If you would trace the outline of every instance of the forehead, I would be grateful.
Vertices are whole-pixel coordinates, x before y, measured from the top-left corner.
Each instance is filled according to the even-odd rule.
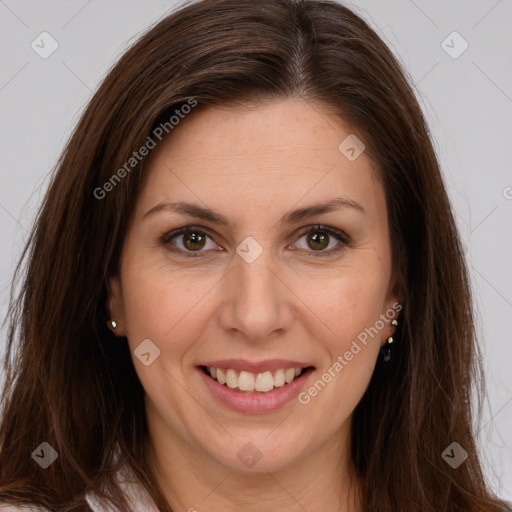
[[[364,151],[355,159],[350,160],[340,148],[341,144],[355,134],[336,116],[324,106],[299,98],[269,102],[258,105],[229,107],[208,107],[200,109],[184,118],[162,142],[152,151],[145,169],[144,185],[138,203],[138,209],[149,208],[160,201],[188,199],[214,206],[216,199],[222,197],[225,211],[229,213],[229,207],[254,205],[264,209],[270,205],[305,203],[311,203],[343,195],[365,204],[370,211],[385,208],[383,193],[373,163]]]

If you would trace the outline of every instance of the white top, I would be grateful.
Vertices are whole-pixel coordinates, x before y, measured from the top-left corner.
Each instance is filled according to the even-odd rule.
[[[157,507],[147,492],[135,478],[126,471],[120,471],[116,477],[130,505],[130,512],[158,512]],[[88,504],[91,508],[93,512],[120,512],[119,509],[115,508],[103,499],[92,493],[87,493],[85,498]],[[33,506],[24,506],[20,507],[11,505],[4,505],[0,504],[0,512],[49,512],[45,508]]]

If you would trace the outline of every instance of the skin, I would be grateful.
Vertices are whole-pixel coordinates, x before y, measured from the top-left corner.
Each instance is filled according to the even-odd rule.
[[[127,337],[135,368],[146,393],[147,417],[150,432],[147,453],[156,478],[173,510],[225,511],[362,511],[357,495],[361,482],[350,478],[349,450],[352,413],[368,386],[381,347],[395,330],[389,321],[334,378],[306,406],[295,399],[277,411],[258,415],[237,413],[216,401],[199,376],[197,365],[206,360],[241,358],[257,361],[278,358],[307,362],[316,368],[303,389],[307,389],[348,350],[357,336],[400,300],[396,297],[385,197],[374,166],[365,152],[351,162],[337,148],[351,131],[323,105],[296,98],[259,104],[258,108],[208,107],[189,115],[148,157],[145,178],[123,246],[119,275],[109,279],[112,294],[107,307],[117,323],[116,334]],[[219,225],[164,210],[144,218],[144,213],[163,200],[191,202],[208,207],[229,218],[229,226]],[[342,196],[362,204],[366,214],[352,208],[344,208],[287,225],[278,222],[287,211]],[[351,240],[345,245],[330,234],[319,252],[303,232],[316,224],[343,231]],[[208,234],[204,243],[190,242],[180,234],[164,245],[161,236],[183,226],[197,226]],[[248,264],[235,250],[248,235],[254,238],[264,250],[256,260]],[[160,350],[160,355],[147,367],[132,353],[144,339],[150,339]],[[236,453],[250,441],[263,455],[253,468],[245,467]],[[204,257],[186,257],[201,251]],[[326,256],[313,257],[323,250]]]

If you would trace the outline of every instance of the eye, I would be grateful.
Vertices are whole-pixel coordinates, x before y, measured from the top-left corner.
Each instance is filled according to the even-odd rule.
[[[214,243],[208,232],[203,229],[192,226],[188,226],[164,234],[161,238],[161,243],[166,246],[173,252],[188,257],[203,257],[208,239],[212,240],[212,246],[209,248],[224,250]],[[349,237],[341,231],[319,225],[317,225],[307,229],[301,233],[300,238],[306,237],[306,248],[299,248],[309,253],[306,257],[316,257],[327,256],[339,251],[345,247],[350,241]],[[328,251],[324,249],[331,244],[333,238],[340,242]],[[181,243],[175,244],[172,240],[178,239]]]
[[[203,252],[199,252],[205,245],[207,238],[211,238],[204,230],[191,226],[186,226],[188,227],[181,228],[165,234],[161,239],[162,244],[166,245],[172,252],[181,253],[187,252],[186,257],[202,257],[204,256]],[[182,249],[177,248],[171,241],[176,238],[181,241]],[[213,249],[218,248],[215,243]]]
[[[316,225],[309,228],[305,231],[302,232],[301,238],[306,237],[306,252],[312,254],[306,254],[307,257],[319,257],[328,256],[341,250],[348,244],[350,243],[350,239],[346,234],[339,230],[325,227],[320,225]],[[337,244],[329,250],[323,250],[333,242],[333,238],[341,242]],[[313,249],[313,251],[309,251],[308,248]]]

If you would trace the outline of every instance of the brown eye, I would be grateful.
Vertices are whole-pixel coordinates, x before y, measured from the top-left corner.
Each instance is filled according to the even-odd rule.
[[[214,243],[210,235],[202,229],[197,228],[193,226],[189,226],[166,233],[161,239],[161,243],[166,246],[169,250],[185,257],[203,257],[210,249],[224,250]],[[301,251],[308,257],[327,256],[337,252],[345,247],[350,241],[347,235],[340,231],[320,226],[314,226],[303,232],[300,238],[306,237],[306,247],[300,247]],[[209,248],[207,247],[208,239],[210,239],[212,244]],[[333,246],[328,250],[326,249],[330,246]],[[176,244],[173,240],[177,240]]]
[[[314,253],[307,256],[328,256],[344,248],[350,241],[348,237],[343,232],[321,226],[314,226],[302,234],[301,238],[305,236],[306,238],[306,248],[300,248],[308,253]],[[327,250],[325,249],[331,245],[331,249]],[[342,243],[334,243],[336,240]]]
[[[192,232],[183,234],[183,244],[187,249],[192,250],[202,249],[205,244],[205,237],[203,234],[196,232]]]
[[[210,249],[206,247],[208,239],[211,238],[206,232],[200,229],[192,227],[186,227],[181,229],[170,232],[166,234],[162,237],[161,242],[165,245],[172,251],[178,253],[185,253],[186,256],[198,257],[202,257],[204,252],[202,249]],[[212,242],[211,250],[219,247]],[[176,238],[177,243],[173,242]]]
[[[319,250],[324,249],[328,246],[329,240],[329,236],[327,233],[320,231],[310,232],[307,235],[307,241],[311,248],[315,250]]]

